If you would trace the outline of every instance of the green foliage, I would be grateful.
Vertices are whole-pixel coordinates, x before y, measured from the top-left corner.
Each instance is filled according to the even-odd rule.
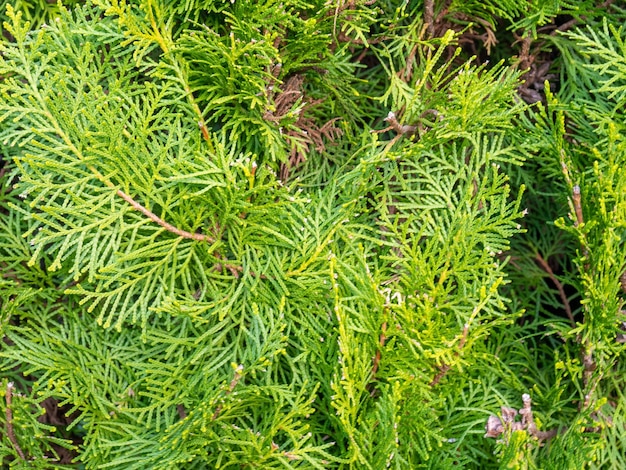
[[[4,0],[0,2],[0,21],[3,23],[10,20],[10,16],[6,14],[7,8],[11,8],[15,11],[19,11],[23,16],[24,20],[29,22],[32,28],[37,28],[57,17],[64,7],[70,8],[84,3],[84,1],[76,0],[50,1],[52,0]]]
[[[523,2],[513,0],[497,1],[492,0],[482,1],[471,0],[467,1],[452,0],[448,6],[443,2],[438,2],[445,13],[450,15],[463,22],[469,20],[476,24],[496,30],[499,21],[505,20],[511,23],[507,25],[509,29],[521,31],[523,36],[530,35],[537,38],[539,28],[554,21],[557,16],[570,16],[577,20],[588,20],[602,15],[602,9],[597,6],[597,2],[586,0],[569,1],[565,0],[530,0]]]
[[[624,33],[609,17],[600,23],[593,2],[532,2],[530,15],[517,2],[451,2],[446,12],[436,1],[430,26],[426,2],[222,1],[98,1],[7,5],[0,69],[0,330],[4,342],[0,352],[0,459],[7,468],[165,469],[246,468],[384,469],[451,468],[618,468],[623,466],[623,273],[626,266],[626,145],[624,141]],[[481,63],[464,49],[476,18],[486,30],[500,24],[563,52],[553,68],[561,73],[559,87],[546,86],[544,103],[525,105],[516,93],[525,73],[515,69],[516,60]],[[537,29],[560,15],[589,19],[589,27],[544,38]]]

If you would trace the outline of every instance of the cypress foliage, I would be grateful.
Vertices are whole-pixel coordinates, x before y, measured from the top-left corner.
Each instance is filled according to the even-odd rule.
[[[530,2],[530,15],[517,2],[343,1],[92,0],[85,2],[5,2],[4,40],[0,44],[0,332],[4,340],[0,349],[0,459],[7,468],[166,469],[242,468],[395,469],[434,468],[624,468],[623,382],[626,197],[626,145],[623,140],[626,66],[622,9],[589,1]]]

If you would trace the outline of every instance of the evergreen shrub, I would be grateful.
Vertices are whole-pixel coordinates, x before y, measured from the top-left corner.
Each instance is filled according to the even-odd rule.
[[[529,469],[626,468],[624,366],[626,266],[626,51],[623,2],[568,1],[232,0],[91,0],[87,1],[6,1],[0,66],[0,458],[3,468],[20,469],[284,469]]]

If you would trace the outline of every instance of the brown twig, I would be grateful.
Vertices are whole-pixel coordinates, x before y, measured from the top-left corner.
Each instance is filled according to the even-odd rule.
[[[235,278],[239,278],[240,274],[244,272],[244,268],[241,266],[228,263],[224,262],[220,262],[214,265],[213,270],[220,272],[224,269],[227,269]],[[260,278],[261,279],[267,279],[267,276],[263,274],[258,274],[253,271],[248,271],[251,276]],[[227,261],[225,258],[218,253],[214,253],[217,259]]]
[[[11,381],[7,385],[6,393],[5,397],[6,407],[5,411],[6,415],[6,432],[10,442],[19,456],[22,460],[26,460],[25,454],[20,447],[14,432],[13,424],[12,399],[14,385]]]
[[[382,120],[389,124],[389,126],[381,130],[374,130],[370,132],[373,133],[380,134],[391,130],[395,131],[397,135],[392,141],[394,143],[403,136],[409,137],[417,133],[417,137],[421,137],[424,133],[426,129],[423,122],[428,115],[432,115],[435,119],[443,120],[443,116],[435,109],[426,109],[420,114],[417,125],[401,125],[396,115],[393,111],[390,111],[387,116]],[[426,121],[427,125],[433,125],[427,121]]]
[[[431,381],[429,384],[430,387],[433,387],[437,385],[450,369],[452,367],[449,365],[445,363],[439,366],[438,367],[439,371]]]
[[[431,381],[429,384],[430,388],[436,386],[451,368],[449,364],[444,363],[438,366],[439,371]],[[466,343],[469,331],[469,324],[464,324],[464,325],[460,341],[459,342],[457,350],[454,354],[455,357],[458,357],[461,350],[462,350]]]
[[[576,25],[581,21],[586,21],[587,17],[585,16],[580,16],[580,18],[574,18],[558,26],[555,30],[549,34],[553,36],[560,32],[564,32],[568,30]],[[607,8],[612,4],[614,0],[607,0],[597,7],[600,8]]]
[[[517,43],[521,43],[521,49],[519,55],[518,55],[520,67],[521,70],[525,70],[529,69],[535,58],[530,52],[530,48],[532,44],[532,36],[528,35],[522,37],[518,37],[515,33],[514,36],[516,39],[513,45]]]
[[[427,26],[427,30],[430,37],[434,37],[435,33],[434,16],[434,0],[424,0],[424,22]]]
[[[572,19],[560,25],[553,31],[549,34],[552,36],[556,35],[559,32],[564,32],[568,30],[574,26],[579,22],[579,20],[575,18]]]
[[[581,194],[581,190],[579,185],[574,185],[572,189],[572,204],[574,209],[575,217],[574,226],[577,228],[584,224],[584,220],[582,206]],[[589,252],[586,245],[586,238],[584,233],[581,233],[581,244],[582,254],[584,258],[588,257]],[[565,174],[567,180],[569,177],[567,167],[563,164]],[[583,265],[585,270],[589,270],[589,264],[588,262]],[[567,183],[571,184],[570,179]]]
[[[582,405],[582,409],[588,409],[591,403],[591,401],[601,377],[596,377],[594,381],[592,382],[593,375],[597,368],[597,365],[594,360],[593,352],[593,348],[587,340],[584,346],[582,359],[583,369],[583,381],[584,387],[588,390],[584,397],[584,401]]]
[[[180,229],[174,226],[162,219],[152,212],[137,202],[131,197],[119,189],[116,190],[117,195],[129,203],[132,207],[148,217],[150,219],[167,230],[181,237],[201,241],[205,241],[210,243],[214,243],[215,239],[207,235],[196,233],[191,233]]]
[[[593,355],[593,348],[588,341],[583,346],[582,356],[583,370],[583,384],[587,389],[597,367]],[[581,189],[578,184],[573,186],[572,191],[572,202],[574,209],[576,219],[574,223],[574,227],[579,227],[584,224],[584,219],[582,207]],[[590,402],[599,380],[598,378],[591,386],[585,397],[582,407],[586,409],[590,406]],[[588,251],[586,247],[585,236],[583,233],[582,238],[582,254],[586,259],[588,255]],[[583,265],[584,270],[589,270],[589,263]]]
[[[356,0],[351,0],[343,4],[339,4],[334,10],[329,10],[326,14],[327,17],[336,16],[346,10],[354,9],[358,6]],[[368,0],[362,3],[363,6],[370,6],[376,3],[377,0]]]
[[[208,130],[204,121],[203,120],[199,120],[198,123],[199,128],[203,137],[205,141],[210,142],[210,136]]]
[[[379,347],[377,350],[372,362],[373,362],[372,369],[370,384],[375,380],[381,358],[381,351],[385,344],[386,340],[386,336],[387,322],[383,322],[381,329],[381,333],[379,337]],[[374,396],[375,390],[373,387],[370,391],[370,395]]]
[[[235,370],[235,374],[229,385],[229,387],[225,394],[227,396],[231,394],[243,376],[242,372],[244,368],[242,364],[239,364]],[[213,421],[217,418],[222,410],[223,405],[218,405],[211,419]]]
[[[390,130],[394,130],[399,136],[404,135],[410,136],[410,135],[414,134],[417,128],[416,126],[408,125],[401,125],[398,121],[396,115],[393,111],[390,111],[387,116],[387,117],[382,120],[390,124],[389,126],[382,130],[372,131],[372,133],[382,133],[386,132]]]
[[[536,253],[535,259],[550,278],[555,285],[558,291],[560,296],[571,325],[574,328],[576,324],[568,299],[562,284],[557,278],[549,265],[543,258],[539,253]]]
[[[413,74],[413,67],[416,63],[416,56],[418,49],[418,44],[415,44],[407,56],[405,61],[405,65],[397,72],[397,76],[403,80],[407,83],[411,81]]]

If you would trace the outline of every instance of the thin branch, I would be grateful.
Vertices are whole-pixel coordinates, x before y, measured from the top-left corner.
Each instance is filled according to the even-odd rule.
[[[597,369],[597,365],[594,359],[593,348],[587,340],[582,351],[583,377],[583,381],[584,387],[588,390],[585,394],[584,401],[582,405],[582,409],[587,409],[590,407],[597,385],[600,383],[602,374],[594,378],[594,373]]]
[[[405,135],[409,136],[415,133],[416,129],[416,126],[408,125],[401,125],[398,121],[395,113],[391,111],[387,114],[389,115],[383,120],[389,123],[391,129],[395,131],[400,135]]]
[[[337,7],[333,10],[329,10],[326,14],[327,17],[336,16],[346,10],[353,10],[360,6],[370,6],[375,4],[377,0],[369,0],[365,1],[362,5],[357,5],[356,0],[351,0],[343,4],[339,3]]]
[[[430,37],[434,37],[435,33],[434,22],[434,0],[424,0],[424,22],[427,26],[427,29]]]
[[[13,424],[12,399],[14,385],[11,381],[7,385],[6,393],[5,397],[6,407],[5,414],[6,412],[6,432],[9,439],[12,445],[19,456],[23,460],[27,460],[24,453],[19,445],[14,432]]]
[[[231,394],[243,376],[243,370],[244,368],[242,364],[241,364],[236,367],[234,378],[232,379],[228,389],[225,394],[226,397]],[[222,410],[223,405],[219,405],[216,409],[211,419],[213,422],[218,417]]]
[[[184,69],[180,64],[181,59],[172,55],[170,45],[173,45],[173,41],[170,35],[166,28],[166,38],[162,33],[158,25],[164,23],[162,19],[158,18],[158,24],[155,12],[151,6],[148,6],[147,12],[151,25],[154,34],[154,38],[165,55],[170,57],[176,64],[175,70],[182,85],[189,103],[194,111],[198,119],[198,125],[203,138],[209,146],[211,151],[214,151],[209,132],[202,113],[189,86],[189,81]]]
[[[370,384],[375,380],[381,358],[381,351],[385,344],[387,338],[386,337],[387,322],[383,322],[381,329],[381,333],[379,337],[379,347],[376,352],[375,356],[373,360],[372,370]],[[370,395],[373,396],[375,392],[375,388],[373,386],[370,392]]]
[[[444,363],[438,366],[439,371],[432,380],[429,384],[430,388],[436,386],[451,368],[449,364]],[[455,358],[459,356],[461,350],[462,350],[466,343],[469,331],[469,324],[464,324],[464,325],[460,340],[458,346],[457,350],[454,354]]]
[[[578,19],[574,18],[557,27],[554,31],[551,32],[551,36],[553,36],[560,32],[564,32],[575,26],[579,21]]]
[[[403,125],[399,122],[395,113],[391,110],[383,120],[389,124],[389,126],[381,130],[373,130],[369,132],[378,134],[393,130],[397,134],[390,144],[393,144],[403,136],[409,137],[416,134],[419,138],[424,134],[425,128],[423,123],[428,115],[432,115],[436,119],[440,121],[443,120],[443,116],[436,109],[427,109],[420,114],[417,125]],[[426,121],[427,124],[432,126],[433,124]],[[388,148],[392,147],[388,144]]]
[[[131,205],[135,209],[145,215],[153,221],[167,230],[181,237],[201,241],[206,241],[210,243],[214,243],[215,239],[207,235],[197,233],[193,233],[182,230],[174,226],[162,219],[152,212],[137,202],[131,197],[117,188],[116,193],[119,196]]]
[[[429,384],[430,387],[433,387],[437,385],[450,369],[452,367],[449,365],[445,363],[439,366],[438,367],[439,371],[431,381]]]
[[[240,274],[244,272],[244,267],[242,266],[232,264],[225,262],[220,262],[214,265],[213,270],[219,272],[223,271],[223,269],[227,269],[235,278],[239,278]],[[261,279],[267,279],[267,276],[263,274],[260,275],[253,271],[247,271],[253,277],[257,277]],[[218,253],[215,253],[215,257],[221,261],[229,261]]]
[[[573,195],[572,196],[573,203],[575,211],[576,219],[575,227],[578,227],[584,223],[581,200],[581,190],[579,185],[575,185],[572,190]]]
[[[522,70],[526,70],[530,68],[530,66],[534,60],[534,56],[530,53],[530,49],[532,42],[532,38],[529,34],[515,41],[516,42],[520,41],[522,45],[519,57],[520,63],[520,67]]]
[[[576,324],[567,296],[565,292],[562,284],[557,278],[547,262],[545,261],[539,253],[536,253],[535,259],[540,265],[550,278],[555,285],[558,291],[565,309],[567,315],[571,324],[572,328],[575,328]]]
[[[570,29],[575,26],[581,21],[586,21],[588,17],[584,16],[580,16],[580,18],[574,18],[564,23],[559,26],[553,31],[550,34],[553,36],[560,32],[564,32]],[[610,7],[614,0],[607,0],[598,6],[598,9]]]

